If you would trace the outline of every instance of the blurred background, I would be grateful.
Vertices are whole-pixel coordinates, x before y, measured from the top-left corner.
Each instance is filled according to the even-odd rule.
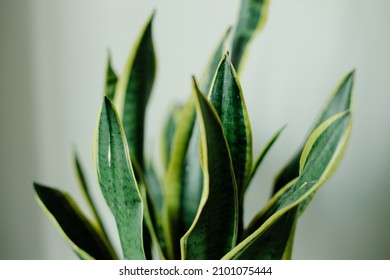
[[[138,33],[155,8],[157,12],[153,29],[158,62],[158,75],[147,112],[147,148],[149,155],[158,152],[158,135],[167,112],[174,103],[186,101],[191,89],[191,75],[200,76],[209,54],[227,27],[235,23],[240,1],[192,1],[174,0],[158,1],[32,0],[0,0],[0,7],[0,173],[0,259],[77,259],[60,234],[34,200],[32,185],[34,181],[66,190],[84,207],[77,187],[72,165],[72,150],[77,150],[86,169],[89,181],[98,189],[92,165],[92,143],[95,124],[102,99],[107,52],[111,51],[114,68],[120,73]],[[320,190],[298,223],[293,254],[293,259],[390,259],[390,207],[389,203],[390,191],[390,124],[390,16],[390,1],[336,0],[321,1],[305,0],[271,0],[268,19],[264,31],[253,41],[241,79],[243,89],[252,125],[255,155],[259,153],[270,137],[283,125],[287,127],[267,157],[250,190],[246,215],[249,220],[264,204],[269,197],[274,176],[302,143],[327,96],[339,80],[351,70],[356,69],[355,92],[355,111],[352,135],[344,159],[335,174]],[[94,195],[107,221],[112,227],[112,236],[116,234],[112,219],[98,191]]]

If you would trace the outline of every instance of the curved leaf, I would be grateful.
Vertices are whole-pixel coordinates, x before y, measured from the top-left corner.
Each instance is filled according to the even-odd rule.
[[[145,259],[142,234],[143,219],[143,204],[142,200],[133,171],[130,159],[125,135],[120,121],[115,109],[109,99],[105,97],[102,107],[95,136],[94,149],[94,160],[99,183],[103,194],[109,207],[115,218],[125,259]]]
[[[192,94],[178,117],[179,121],[176,126],[175,133],[173,138],[171,155],[164,183],[165,183],[164,196],[165,205],[163,208],[163,216],[164,220],[163,225],[166,237],[169,259],[180,259],[180,239],[190,227],[197,212],[202,191],[203,181],[203,176],[200,165],[199,158],[199,131],[198,126],[194,127],[196,117],[194,100]],[[201,88],[208,92],[213,76],[223,55],[225,44],[230,28],[225,33],[212,54],[202,76]]]
[[[240,83],[227,53],[218,66],[212,85],[209,98],[221,120],[225,137],[227,141],[232,159],[239,196],[243,194],[244,183],[249,176],[252,166],[252,134],[248,114],[245,103]]]
[[[115,253],[114,253],[105,239],[102,235],[83,214],[72,198],[67,194],[58,190],[40,185],[41,184],[34,183],[34,187],[37,197],[39,203],[48,214],[54,223],[59,229],[71,246],[74,251],[81,259],[116,259]]]
[[[152,23],[154,16],[153,12],[137,42],[133,48],[133,50],[127,62],[124,70],[118,82],[115,95],[115,105],[119,110],[131,155],[138,162],[142,169],[144,168],[144,138],[145,112],[154,82],[156,70],[156,60],[152,37]]]
[[[180,218],[183,224],[182,235],[189,229],[192,224],[197,212],[202,193],[203,185],[203,174],[200,162],[199,153],[200,155],[199,146],[199,125],[194,125],[185,161],[185,167],[182,179],[182,191],[181,216]],[[225,44],[231,29],[229,28],[220,40],[215,50],[213,51],[206,68],[203,73],[199,83],[200,91],[207,94],[210,90],[212,81],[221,59],[225,50]]]
[[[340,160],[346,147],[350,132],[350,125],[351,117],[349,112],[342,112],[330,118],[321,124],[310,136],[304,148],[301,159],[301,172],[298,178],[288,188],[284,188],[272,204],[256,222],[259,227],[224,257],[224,259],[277,258],[289,255],[288,251],[291,246],[291,240],[297,217],[297,212],[301,204],[308,198],[311,197],[333,172]],[[261,248],[270,242],[277,244],[274,250],[268,251],[265,256]]]
[[[225,137],[228,143],[229,148],[233,164],[235,178],[237,183],[239,206],[239,235],[240,237],[243,229],[243,201],[246,182],[249,178],[252,166],[252,136],[250,123],[241,87],[237,75],[227,53],[218,66],[212,85],[209,98],[221,120]]]
[[[253,39],[256,34],[261,31],[265,23],[269,4],[269,0],[242,0],[237,22],[236,28],[233,36],[232,51],[232,62],[235,68],[240,72],[242,67],[241,65],[247,51],[247,47]]]
[[[315,123],[314,127],[312,131],[316,128],[323,122],[330,117],[336,114],[347,110],[351,110],[352,102],[351,103],[353,89],[354,75],[355,71],[352,71],[343,78],[339,83],[334,90],[330,95],[318,119]],[[299,161],[303,147],[295,155],[291,160],[282,170],[278,175],[275,180],[274,186],[272,194],[274,195],[279,190],[286,184],[294,178],[298,176],[299,172]]]
[[[182,259],[219,259],[234,247],[237,239],[238,219],[238,196],[230,154],[221,123],[215,111],[212,106],[198,89],[194,80],[196,106],[201,132],[201,161],[204,172],[204,183],[202,197],[197,215],[191,227],[181,240],[182,254]]]
[[[181,237],[181,221],[180,216],[182,189],[182,181],[185,165],[185,156],[187,151],[194,122],[194,116],[195,110],[192,97],[190,98],[185,105],[180,115],[180,121],[175,131],[172,148],[173,148],[168,167],[164,181],[163,206],[163,213],[162,217],[163,221],[163,228],[166,240],[168,259],[180,259],[180,246],[179,241]]]

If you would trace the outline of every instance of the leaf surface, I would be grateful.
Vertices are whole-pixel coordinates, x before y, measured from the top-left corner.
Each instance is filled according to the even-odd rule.
[[[354,71],[352,71],[343,78],[335,88],[329,97],[327,102],[324,107],[318,119],[315,123],[313,127],[312,131],[316,128],[323,122],[330,117],[336,114],[347,110],[351,110],[352,102],[352,97],[354,77]],[[299,162],[303,147],[301,147],[298,152],[294,155],[290,161],[282,170],[278,175],[275,180],[273,191],[273,195],[281,189],[285,185],[293,179],[298,176],[299,172]]]
[[[98,179],[102,192],[109,207],[115,218],[125,259],[145,259],[143,244],[143,203],[134,174],[130,159],[125,135],[120,120],[114,107],[109,99],[105,97],[102,107],[95,136],[94,149],[94,160]]]
[[[223,133],[223,129],[219,119],[215,111],[204,95],[198,89],[194,80],[195,96],[197,113],[201,132],[201,161],[204,174],[204,183],[202,197],[197,215],[191,227],[181,240],[182,254],[182,259],[196,259],[200,260],[213,259],[219,259],[234,247],[237,239],[238,219],[238,199],[237,188],[235,183],[233,167],[227,143]]]
[[[252,136],[250,123],[240,83],[236,73],[227,53],[220,63],[216,72],[209,98],[217,113],[221,120],[223,131],[227,141],[232,159],[239,196],[243,194],[244,183],[249,176],[252,166]]]
[[[312,196],[334,171],[342,156],[348,140],[350,132],[351,118],[349,111],[337,114],[321,124],[318,128],[313,131],[306,144],[303,151],[300,162],[300,173],[298,178],[280,191],[275,196],[266,207],[267,211],[262,211],[250,225],[249,236],[245,239],[223,258],[227,259],[278,259],[290,254],[286,250],[291,246],[291,237],[294,231],[295,224],[297,217],[297,212],[300,206],[308,197]],[[278,245],[268,247],[270,250],[261,250],[264,246],[268,246],[270,242]]]
[[[152,25],[154,14],[152,14],[134,47],[130,55],[123,72],[118,82],[115,95],[115,105],[119,110],[131,155],[138,163],[143,170],[144,167],[144,138],[145,116],[147,106],[154,82],[156,70],[156,60],[152,37]]]
[[[256,34],[261,31],[265,23],[269,4],[269,0],[242,0],[238,16],[238,18],[235,30],[233,37],[232,50],[232,62],[235,68],[239,72],[241,71],[243,58],[244,58],[248,49],[247,47],[253,39]]]
[[[99,259],[103,260],[114,259],[116,258],[115,253],[111,250],[109,245],[103,236],[85,216],[81,211],[73,199],[67,194],[61,191],[35,183],[34,186],[38,202],[47,213],[76,253],[81,259]]]
[[[194,99],[192,94],[179,114],[178,121],[175,131],[171,148],[171,154],[164,182],[165,187],[164,192],[164,198],[165,204],[163,207],[163,226],[166,237],[169,259],[180,259],[180,239],[190,227],[197,212],[202,191],[203,183],[203,176],[200,165],[199,156],[199,131],[198,126],[194,126],[196,118]],[[212,53],[202,76],[201,87],[208,91],[215,71],[223,55],[225,45],[230,29],[228,29],[218,43],[216,48]]]

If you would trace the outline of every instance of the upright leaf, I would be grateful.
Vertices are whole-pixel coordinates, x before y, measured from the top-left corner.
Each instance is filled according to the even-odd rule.
[[[120,110],[122,117],[123,125],[130,151],[131,154],[143,169],[144,165],[144,138],[145,114],[148,102],[154,82],[156,70],[156,60],[152,37],[152,28],[153,14],[148,21],[145,27],[133,49],[126,64],[125,68],[120,78],[116,89],[115,100],[116,107]]]
[[[336,87],[332,94],[329,96],[328,101],[325,105],[318,119],[315,123],[313,127],[312,131],[316,128],[323,122],[330,117],[336,114],[346,110],[351,110],[351,105],[354,77],[354,71],[352,71],[342,79]],[[299,161],[303,147],[299,149],[299,150],[291,160],[282,170],[276,178],[274,185],[273,191],[273,195],[278,192],[281,188],[294,178],[298,176],[299,172]]]
[[[278,196],[261,216],[250,225],[257,230],[252,233],[223,258],[227,259],[252,259],[273,258],[277,259],[286,256],[286,249],[291,245],[290,243],[297,217],[297,212],[301,204],[316,191],[331,175],[338,164],[344,152],[350,133],[351,117],[349,112],[342,112],[332,117],[320,125],[310,136],[304,148],[300,162],[300,174],[296,181],[279,193]],[[270,243],[278,244],[277,246],[269,247],[264,251],[260,249]]]
[[[209,98],[221,120],[225,137],[227,141],[232,159],[235,177],[238,191],[239,211],[239,236],[241,235],[243,227],[243,203],[244,193],[246,186],[246,182],[249,178],[252,166],[252,136],[250,123],[241,87],[236,73],[227,53],[220,63],[214,78]]]
[[[135,178],[130,159],[126,139],[122,125],[115,109],[109,99],[105,97],[102,107],[95,136],[94,149],[94,160],[99,183],[103,194],[110,209],[114,215],[118,230],[124,256],[125,259],[145,259],[142,234],[143,218],[143,202]]]
[[[72,198],[67,194],[58,190],[35,183],[34,187],[37,197],[38,202],[51,218],[70,244],[75,253],[82,259],[100,259],[104,260],[116,258],[114,253],[104,237],[83,214]]]
[[[237,238],[238,220],[238,196],[231,159],[226,139],[225,139],[222,126],[218,117],[212,106],[198,89],[194,80],[194,93],[198,118],[201,132],[201,161],[204,172],[204,183],[202,197],[197,215],[191,227],[181,240],[182,254],[182,259],[219,259],[235,246]]]
[[[112,67],[111,62],[111,58],[110,54],[108,54],[107,63],[106,73],[105,82],[105,96],[106,96],[111,100],[113,100],[115,96],[116,85],[117,83],[118,78]]]
[[[180,121],[175,131],[175,135],[173,140],[172,151],[168,167],[164,181],[164,189],[163,212],[162,216],[163,222],[163,228],[166,241],[168,259],[180,259],[180,246],[179,241],[181,237],[181,230],[182,226],[180,216],[181,212],[182,180],[185,164],[185,157],[193,127],[194,121],[194,112],[195,110],[192,97],[190,98],[185,105],[180,115]]]
[[[193,96],[191,96],[182,109],[178,117],[179,121],[176,126],[171,149],[171,153],[164,183],[165,187],[164,192],[163,221],[163,226],[166,238],[168,254],[169,258],[174,259],[180,258],[180,239],[190,227],[197,212],[198,207],[202,191],[203,182],[203,178],[199,160],[199,131],[197,127],[194,127],[196,113]],[[202,76],[202,88],[209,89],[213,76],[224,51],[225,42],[229,33],[230,29],[228,29],[211,55],[208,63]]]
[[[201,198],[203,185],[203,175],[199,155],[200,154],[199,147],[199,125],[194,125],[185,161],[185,165],[184,174],[182,178],[182,189],[181,218],[180,216],[183,226],[181,236],[190,228],[198,210],[199,203]],[[209,93],[214,76],[225,50],[225,44],[231,29],[232,28],[228,28],[211,55],[208,63],[201,77],[199,86],[202,93]]]
[[[265,23],[266,18],[269,4],[269,0],[242,0],[237,22],[235,30],[233,37],[232,50],[232,62],[235,68],[240,72],[242,67],[242,61],[246,54],[248,46],[253,39],[256,34],[261,31]]]
[[[249,176],[252,166],[252,137],[250,123],[240,83],[236,73],[227,53],[220,63],[216,72],[209,98],[221,120],[222,125],[226,139],[228,143],[230,152],[232,159],[239,196],[243,194],[244,183]]]

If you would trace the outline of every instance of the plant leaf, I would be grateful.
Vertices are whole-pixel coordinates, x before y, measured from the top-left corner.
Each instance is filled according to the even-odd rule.
[[[181,240],[182,254],[182,259],[219,259],[234,247],[237,239],[238,219],[238,197],[232,164],[227,142],[224,136],[222,125],[215,111],[212,106],[198,89],[194,80],[194,95],[196,102],[197,113],[201,131],[201,161],[204,172],[204,183],[202,197],[197,215],[191,227]]]
[[[105,238],[102,235],[83,214],[73,199],[67,194],[61,191],[38,184],[34,182],[34,188],[38,202],[51,218],[53,222],[59,229],[78,256],[82,259],[100,259],[104,260],[116,258],[115,254],[111,249]]]
[[[203,175],[199,155],[200,154],[199,147],[199,125],[194,125],[186,157],[184,173],[182,179],[182,196],[181,219],[183,226],[181,236],[189,229],[192,224],[197,212],[202,193],[203,185]],[[225,50],[226,41],[230,32],[231,28],[228,29],[220,40],[212,54],[200,80],[200,91],[207,94],[210,90],[212,81]]]
[[[249,176],[252,166],[252,139],[251,128],[247,111],[241,87],[237,75],[227,53],[221,61],[216,72],[209,98],[217,113],[221,120],[224,132],[229,148],[232,159],[239,196],[242,196],[243,192],[244,183]]]
[[[312,131],[316,128],[323,122],[330,117],[336,114],[346,110],[351,110],[352,102],[351,103],[352,97],[354,77],[354,71],[352,71],[343,78],[336,87],[329,97],[327,102],[324,107],[318,119],[315,123],[314,127]],[[274,195],[278,191],[291,180],[298,176],[299,172],[299,161],[303,147],[292,157],[290,162],[284,167],[277,177],[276,177],[272,194]]]
[[[119,118],[115,109],[109,99],[105,97],[102,107],[95,136],[94,149],[94,160],[99,183],[103,194],[109,207],[115,218],[125,259],[145,259],[142,234],[143,218],[143,202],[137,184],[130,159],[125,135]]]
[[[180,115],[180,121],[176,129],[172,147],[173,149],[171,155],[170,160],[164,181],[164,187],[163,214],[163,228],[166,240],[168,259],[178,259],[180,256],[180,248],[178,242],[181,236],[180,231],[181,224],[180,223],[181,193],[182,183],[182,179],[184,168],[185,157],[193,126],[194,120],[194,110],[195,110],[192,97],[190,98],[185,105]]]
[[[232,63],[237,71],[241,72],[242,65],[242,61],[246,54],[248,46],[253,39],[255,35],[263,29],[266,19],[269,4],[269,0],[242,0],[235,31],[233,36],[232,51]]]
[[[320,186],[326,181],[333,172],[338,164],[343,154],[348,141],[351,125],[351,114],[347,111],[335,115],[324,122],[313,131],[304,148],[301,158],[300,175],[288,188],[283,188],[277,195],[277,197],[270,206],[266,206],[267,210],[255,223],[260,226],[223,258],[226,259],[250,259],[273,258],[277,259],[286,256],[286,250],[291,246],[291,238],[297,217],[297,212],[301,203],[317,191]],[[271,247],[265,255],[263,249],[264,244],[273,243],[278,244],[273,251]]]
[[[110,53],[108,53],[107,62],[106,74],[105,81],[105,96],[106,96],[111,100],[113,100],[115,96],[116,85],[117,83],[118,78],[115,72],[112,67],[111,62],[111,57]]]
[[[171,154],[164,182],[165,187],[164,191],[163,222],[163,226],[166,238],[168,257],[171,259],[180,259],[180,239],[190,227],[197,212],[202,191],[203,183],[203,176],[200,165],[199,158],[199,130],[194,125],[196,117],[194,100],[192,94],[181,111],[174,135]],[[216,48],[212,54],[202,76],[202,88],[208,89],[210,85],[217,66],[222,57],[226,40],[230,30],[229,28],[219,42]],[[189,148],[190,142],[192,146]]]
[[[138,162],[142,169],[144,168],[144,140],[145,112],[154,82],[156,70],[156,60],[152,37],[152,22],[154,17],[153,13],[143,30],[129,57],[124,70],[118,82],[115,97],[115,104],[119,111],[122,117],[123,125],[131,155]]]
[[[229,149],[233,164],[235,178],[237,183],[239,207],[239,236],[241,236],[243,228],[243,208],[245,184],[250,175],[252,164],[252,136],[250,123],[241,87],[237,75],[227,53],[218,66],[212,85],[209,98],[221,120],[225,137],[228,143]]]

